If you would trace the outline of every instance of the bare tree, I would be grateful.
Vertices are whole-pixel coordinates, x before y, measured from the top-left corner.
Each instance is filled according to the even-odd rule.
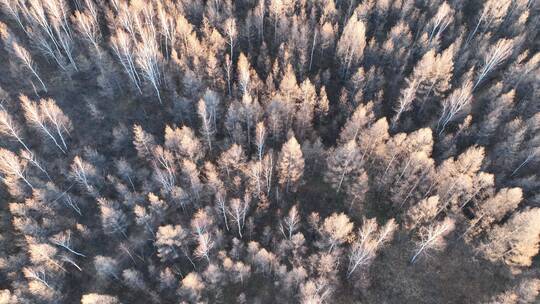
[[[13,52],[25,68],[27,68],[38,80],[43,88],[45,92],[47,92],[47,88],[44,83],[43,81],[37,72],[37,68],[36,68],[31,55],[25,48],[16,42],[14,41],[12,44],[12,48]]]
[[[71,175],[74,180],[85,188],[90,193],[94,191],[94,187],[92,184],[92,179],[94,179],[97,173],[96,168],[91,164],[85,161],[79,156],[75,156],[75,157],[71,166]]]
[[[280,222],[280,228],[284,236],[291,240],[293,235],[298,228],[301,220],[300,215],[299,216],[297,205],[294,205],[289,211],[287,216],[285,217],[284,218],[282,222]]]
[[[446,243],[444,238],[453,231],[454,227],[454,220],[446,217],[443,221],[435,223],[425,227],[421,227],[418,233],[419,240],[415,244],[414,254],[409,262],[415,263],[418,257],[422,255],[428,255],[430,251],[440,251],[445,247]]]
[[[248,195],[243,199],[235,198],[230,201],[229,206],[229,210],[228,212],[232,220],[236,223],[236,227],[238,231],[240,238],[244,237],[243,236],[242,231],[244,227],[247,213],[249,207],[250,199]]]
[[[482,11],[482,12],[474,29],[469,35],[466,41],[465,46],[466,46],[471,42],[478,30],[481,24],[485,23],[487,28],[493,25],[497,25],[503,18],[506,15],[507,11],[511,4],[511,0],[504,0],[500,1],[494,0],[490,0],[485,2]]]
[[[393,235],[397,228],[397,225],[394,219],[389,220],[383,227],[379,227],[375,218],[369,219],[364,218],[363,221],[362,226],[358,231],[355,242],[352,245],[348,256],[349,260],[347,272],[347,277],[349,277],[358,269],[369,267],[375,258],[377,253],[381,246],[392,239]]]
[[[43,114],[47,122],[52,125],[61,141],[65,151],[67,151],[67,146],[64,133],[68,135],[70,130],[72,129],[72,125],[71,121],[56,104],[55,100],[48,98],[50,99],[40,100],[40,110]]]
[[[429,26],[432,30],[429,30],[429,41],[430,43],[434,40],[438,39],[445,30],[452,22],[454,18],[454,11],[447,2],[443,2],[439,7],[436,14],[430,21]]]
[[[31,189],[35,189],[25,176],[24,172],[26,168],[26,162],[22,161],[16,154],[6,149],[0,148],[0,172],[6,176],[14,177],[17,179],[22,179]]]
[[[260,162],[261,161],[262,161],[264,153],[265,143],[267,135],[266,128],[264,122],[258,122],[256,126],[255,133],[255,144],[257,148],[257,156]]]
[[[25,117],[28,124],[33,127],[44,133],[50,138],[52,139],[54,143],[57,147],[62,153],[67,153],[64,149],[58,142],[53,133],[46,124],[48,119],[46,115],[42,110],[41,101],[39,105],[28,98],[24,95],[20,95],[20,99],[24,112]]]
[[[349,19],[344,27],[343,32],[337,45],[337,49],[336,53],[342,63],[343,78],[346,78],[352,66],[358,62],[363,55],[363,54],[366,43],[365,31],[366,33],[365,25],[355,12]]]
[[[440,130],[438,135],[441,135],[449,122],[458,118],[458,116],[463,115],[465,108],[469,106],[472,99],[472,80],[467,80],[464,85],[460,88],[453,91],[450,96],[442,101],[442,112],[436,127]]]
[[[47,172],[43,166],[39,163],[34,154],[25,143],[22,138],[20,128],[12,118],[7,111],[4,110],[2,105],[0,105],[0,122],[0,134],[2,134],[15,139],[23,146],[25,150],[20,154],[24,159],[30,162],[43,172],[50,178]]]
[[[136,50],[136,62],[146,80],[150,82],[154,89],[161,105],[162,101],[159,89],[161,82],[161,75],[159,63],[161,54],[158,48],[154,31],[150,29],[145,29],[140,33],[142,42],[137,45]]]
[[[66,230],[66,231],[58,233],[50,238],[50,241],[54,244],[61,247],[74,254],[78,256],[85,257],[87,256],[73,249],[73,247],[71,243],[71,232],[70,230]]]
[[[92,45],[99,57],[101,57],[101,49],[99,45],[101,38],[101,33],[98,20],[97,9],[92,1],[85,1],[87,4],[87,9],[81,12],[77,10],[72,17],[72,20],[76,29],[78,33],[82,35],[83,39]]]
[[[211,115],[215,115],[208,109],[204,100],[200,99],[197,105],[197,111],[201,121],[201,131],[208,146],[210,153],[212,152],[212,143],[215,132],[213,121],[214,117]]]
[[[504,39],[504,38],[497,41],[495,45],[491,46],[488,52],[484,57],[484,63],[482,69],[479,73],[477,80],[474,85],[473,90],[479,85],[490,72],[502,63],[512,54],[514,46],[514,41],[509,39]]]
[[[128,33],[121,29],[119,29],[111,38],[111,45],[114,52],[127,74],[130,79],[136,87],[139,92],[142,93],[140,85],[140,78],[135,65],[135,51],[130,37]],[[148,51],[147,49],[142,51]]]
[[[194,256],[200,258],[206,258],[209,263],[210,261],[210,252],[214,246],[214,243],[209,233],[203,233],[198,235],[197,240],[198,245],[195,250],[194,252]]]
[[[234,58],[234,46],[236,45],[236,41],[238,33],[237,31],[236,20],[233,18],[229,18],[225,21],[224,26],[224,30],[225,34],[227,37],[227,44],[229,45],[230,49],[230,53],[229,53],[231,62]]]

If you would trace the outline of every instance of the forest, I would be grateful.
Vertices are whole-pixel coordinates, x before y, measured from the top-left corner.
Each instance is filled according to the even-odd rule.
[[[530,0],[0,0],[0,304],[295,303],[303,304],[412,303],[540,304],[540,1]]]

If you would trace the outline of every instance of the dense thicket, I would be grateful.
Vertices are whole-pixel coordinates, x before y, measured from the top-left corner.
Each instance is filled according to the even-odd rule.
[[[538,301],[540,222],[540,103],[539,2],[532,0],[377,0],[151,0],[0,0],[0,180],[0,300],[1,304],[30,303],[481,303],[531,303]]]

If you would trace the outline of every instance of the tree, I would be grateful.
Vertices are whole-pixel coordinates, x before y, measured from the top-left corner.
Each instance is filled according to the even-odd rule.
[[[111,46],[115,54],[118,58],[120,62],[127,74],[129,78],[133,83],[139,92],[142,92],[140,85],[140,77],[135,64],[135,52],[132,40],[127,32],[122,29],[118,29],[111,37]]]
[[[127,239],[126,231],[128,226],[127,218],[124,212],[121,210],[116,202],[110,201],[104,198],[98,198],[98,204],[100,209],[101,215],[101,220],[103,231],[107,234],[111,234],[120,233]]]
[[[40,110],[44,117],[46,121],[53,127],[57,134],[60,139],[63,146],[66,151],[68,150],[66,143],[64,132],[68,135],[72,128],[72,124],[70,119],[63,112],[57,105],[55,101],[49,98],[50,99],[40,100]]]
[[[533,257],[538,254],[539,249],[540,231],[540,224],[538,220],[540,213],[540,208],[528,208],[524,210],[516,213],[504,225],[495,227],[488,234],[487,240],[479,249],[484,256],[490,260],[495,261],[501,261],[511,266],[524,267],[531,265]]]
[[[485,302],[485,304],[506,304],[529,303],[533,303],[538,296],[540,292],[540,280],[536,278],[524,278],[509,290],[501,294],[494,296],[489,302]]]
[[[180,225],[166,225],[164,226],[160,226],[157,231],[156,238],[154,243],[157,248],[158,254],[162,261],[172,260],[178,256],[176,249],[182,247],[187,240],[187,234]]]
[[[196,165],[191,161],[185,158],[182,162],[182,176],[183,180],[187,183],[189,187],[190,193],[193,197],[192,201],[198,202],[200,200],[201,192],[203,188],[203,185],[201,181],[199,176],[199,172]]]
[[[101,41],[101,33],[99,25],[97,6],[91,1],[85,1],[87,8],[86,10],[82,11],[77,10],[72,17],[72,21],[78,33],[82,35],[82,39],[91,44],[94,48],[99,57],[101,57],[101,49],[99,45]]]
[[[201,278],[196,272],[191,272],[185,276],[181,281],[180,286],[179,293],[188,297],[193,300],[199,299],[202,291],[205,287],[204,283]]]
[[[379,227],[375,219],[368,219],[364,218],[363,220],[362,227],[357,231],[356,239],[352,245],[348,257],[349,261],[347,271],[347,277],[349,277],[358,269],[369,267],[375,258],[380,247],[392,239],[393,235],[397,228],[397,224],[395,223],[394,219],[390,219],[383,227]]]
[[[423,256],[429,255],[430,251],[439,251],[445,248],[446,243],[444,238],[453,231],[455,223],[453,219],[449,218],[445,218],[443,221],[437,222],[429,225],[421,227],[418,231],[418,239],[415,243],[414,255],[411,258],[410,262],[415,263],[418,257]]]
[[[137,125],[133,125],[133,144],[140,158],[150,158],[152,155],[152,151],[154,150],[155,142],[154,136],[144,131],[141,126]]]
[[[177,153],[179,157],[187,158],[191,161],[196,162],[205,155],[200,152],[205,150],[203,150],[200,141],[195,134],[192,129],[186,126],[182,126],[181,128],[173,128],[169,126],[166,126],[165,131],[165,147],[174,152]]]
[[[116,297],[107,295],[103,295],[94,293],[89,293],[91,294],[87,294],[83,295],[81,300],[81,304],[121,304],[121,303]]]
[[[12,48],[13,52],[23,66],[29,70],[38,80],[43,88],[45,92],[47,92],[47,88],[43,81],[37,72],[37,68],[35,66],[30,53],[22,46],[16,42],[14,41],[12,44]]]
[[[113,258],[105,256],[98,255],[94,257],[94,266],[98,276],[105,279],[111,277],[119,281],[118,275],[119,269],[118,261]]]
[[[238,77],[237,75],[240,89],[242,94],[249,94],[250,90],[250,81],[251,67],[249,62],[246,56],[242,53],[240,53],[240,54],[237,65],[238,73],[237,71]]]
[[[69,126],[67,118],[56,109],[53,102],[46,102],[40,101],[39,105],[31,100],[25,95],[20,95],[20,99],[24,111],[24,115],[28,124],[42,132],[47,136],[52,139],[57,148],[63,153],[66,153],[65,149],[59,144],[56,138],[53,134],[54,133],[47,124],[51,119],[50,114],[55,120],[54,126],[58,128],[57,133],[61,134],[63,130],[62,129]],[[43,112],[45,110],[51,110],[49,114]]]
[[[16,179],[20,179],[24,181],[31,189],[34,189],[33,185],[31,184],[25,176],[24,172],[26,168],[27,163],[21,160],[17,155],[10,151],[6,149],[0,148],[0,172],[6,177],[12,177]]]
[[[512,54],[514,46],[514,40],[504,39],[504,38],[497,41],[495,45],[491,46],[488,52],[484,57],[484,63],[482,69],[479,73],[477,80],[472,90],[474,90],[490,72],[505,61]]]
[[[127,286],[136,290],[138,289],[143,290],[143,291],[147,289],[142,273],[136,270],[131,268],[132,269],[124,269],[122,272],[122,276],[123,280]]]
[[[343,32],[338,42],[336,54],[340,58],[341,66],[343,73],[343,78],[347,77],[350,69],[359,61],[363,54],[366,43],[366,33],[365,25],[355,11],[349,19],[344,27]]]
[[[282,147],[279,159],[278,172],[278,176],[280,185],[284,187],[286,192],[292,191],[295,192],[300,182],[303,175],[304,167],[304,161],[300,145],[299,144],[293,135]]]
[[[373,104],[374,103],[370,102],[366,104],[360,104],[356,109],[349,119],[348,119],[340,133],[339,140],[343,144],[352,140],[356,140],[363,130],[370,126],[375,120],[375,117],[373,111]]]
[[[151,83],[156,93],[156,94],[161,105],[162,101],[159,88],[161,83],[161,75],[159,63],[161,59],[161,53],[158,48],[155,35],[155,31],[144,28],[140,33],[142,42],[136,45],[136,58],[135,62],[141,71],[144,78]]]
[[[224,26],[224,31],[226,36],[228,37],[227,42],[230,48],[230,59],[233,60],[234,58],[234,47],[236,43],[237,34],[238,34],[236,26],[236,19],[232,18],[229,18],[225,21]]]
[[[283,235],[290,240],[291,240],[293,235],[297,229],[298,229],[300,224],[301,218],[299,214],[297,205],[294,205],[289,211],[287,216],[285,217],[284,218],[282,222],[280,222],[280,228]]]
[[[212,112],[208,110],[205,102],[202,98],[197,105],[197,112],[200,118],[201,124],[201,132],[203,135],[205,141],[208,146],[210,152],[212,152],[212,142],[216,131],[214,128],[213,122],[214,118],[212,116]]]
[[[85,161],[79,156],[75,156],[75,157],[71,166],[71,177],[87,191],[90,193],[94,192],[95,188],[93,184],[96,180],[97,172],[96,168],[91,164]]]
[[[16,140],[23,146],[25,150],[21,155],[24,159],[30,162],[43,172],[50,178],[46,170],[37,160],[34,153],[30,149],[23,140],[21,133],[22,133],[20,126],[16,123],[8,112],[3,109],[3,106],[0,105],[1,110],[0,111],[0,134],[10,137]]]
[[[250,198],[247,194],[243,199],[235,198],[230,201],[229,206],[229,210],[228,212],[232,220],[236,223],[236,227],[241,239],[243,237],[242,233],[245,223],[247,212],[249,208]]]
[[[492,225],[499,222],[509,213],[516,209],[522,200],[523,196],[522,188],[504,188],[499,190],[497,194],[480,203],[475,212],[476,217],[475,217],[470,224],[469,228],[465,231],[464,235],[467,234],[472,237],[476,237],[483,232],[488,232]]]
[[[439,135],[443,133],[448,123],[458,118],[464,114],[466,108],[469,106],[472,99],[472,80],[467,80],[464,85],[460,88],[453,91],[450,96],[442,101],[442,112],[437,124],[437,129],[439,129]]]
[[[328,247],[328,252],[332,252],[335,247],[340,245],[347,241],[350,237],[353,229],[354,224],[350,222],[349,217],[343,213],[338,214],[334,213],[325,219],[323,224],[321,228],[321,234],[324,247]]]
[[[350,140],[350,141],[341,146],[338,147],[328,154],[327,163],[327,170],[324,176],[326,182],[330,183],[333,189],[334,188],[338,194],[343,186],[347,187],[353,183],[356,176],[361,173],[362,169],[361,155],[356,143],[354,140]]]
[[[422,200],[416,204],[410,207],[405,216],[404,225],[406,229],[411,230],[428,224],[434,219],[437,214],[438,209],[439,197],[437,196],[432,196]]]

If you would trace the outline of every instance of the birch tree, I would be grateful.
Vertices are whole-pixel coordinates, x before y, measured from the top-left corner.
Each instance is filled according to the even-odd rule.
[[[397,228],[397,225],[394,219],[390,219],[383,227],[379,227],[375,218],[369,219],[363,218],[362,226],[355,235],[355,240],[351,246],[348,256],[347,277],[348,278],[357,270],[364,269],[370,266],[374,259],[376,258],[377,252],[383,245],[391,240]]]
[[[26,163],[19,158],[16,154],[4,148],[0,148],[0,172],[6,177],[14,177],[15,179],[19,179],[23,181],[32,189],[34,189],[32,184],[29,181],[25,175]]]
[[[430,20],[429,25],[430,30],[429,31],[429,42],[431,43],[433,40],[437,40],[446,29],[453,21],[454,17],[454,11],[445,0],[439,7],[434,17]]]
[[[121,29],[119,29],[111,37],[111,46],[115,54],[118,58],[121,64],[129,78],[139,92],[142,93],[140,85],[140,77],[135,64],[136,60],[135,51],[132,41],[128,33]],[[144,52],[149,50],[143,50]]]
[[[233,222],[235,222],[237,230],[241,239],[243,236],[242,232],[245,225],[245,221],[247,213],[249,207],[250,199],[248,195],[244,199],[236,198],[232,199],[229,204],[229,209],[228,213]]]
[[[298,210],[297,205],[294,205],[289,211],[287,215],[280,223],[280,228],[283,235],[290,240],[291,240],[293,235],[298,228],[301,220]]]
[[[337,49],[336,53],[341,63],[341,68],[343,72],[343,78],[347,77],[350,69],[362,58],[366,42],[366,33],[365,25],[355,12],[349,19],[344,27],[343,32],[337,44]]]
[[[101,49],[99,45],[101,41],[101,33],[98,20],[97,9],[92,1],[86,1],[88,6],[87,10],[81,11],[76,10],[72,17],[72,21],[74,25],[77,32],[82,35],[82,39],[91,45],[95,50],[97,55],[101,58]]]
[[[59,108],[54,100],[49,98],[50,99],[40,100],[40,110],[43,114],[47,122],[53,127],[61,142],[63,146],[65,151],[69,150],[66,143],[66,137],[72,129],[72,125],[71,121],[68,116],[66,116],[60,108]]]
[[[160,104],[163,102],[160,94],[160,87],[162,75],[160,69],[161,52],[160,52],[156,41],[155,32],[149,29],[144,29],[141,33],[141,38],[142,42],[137,45],[136,52],[136,62],[144,78],[151,84],[155,91]]]
[[[36,158],[34,153],[30,149],[23,140],[20,127],[6,110],[3,109],[3,106],[0,105],[0,122],[0,134],[10,137],[14,139],[22,145],[26,152],[21,155],[24,159],[29,161],[35,166],[49,177],[47,172],[44,167],[40,164]]]
[[[486,28],[484,32],[492,26],[497,26],[502,20],[506,14],[508,9],[511,4],[511,0],[504,0],[500,1],[494,0],[484,1],[484,6],[473,31],[469,35],[466,41],[465,46],[467,46],[472,40],[476,34],[479,28],[484,23]]]
[[[41,103],[39,105],[31,100],[24,95],[20,95],[20,99],[24,111],[24,115],[28,124],[33,127],[42,132],[52,140],[56,146],[62,153],[66,153],[65,149],[59,144],[56,138],[53,134],[54,132],[46,124],[48,119],[46,115],[42,110]]]
[[[410,262],[415,263],[419,257],[423,256],[427,256],[433,251],[439,251],[443,250],[446,244],[445,237],[453,231],[455,223],[452,219],[446,217],[443,221],[434,223],[428,226],[421,227],[418,233],[418,239],[415,243],[414,255],[411,257]]]
[[[225,34],[227,37],[227,44],[229,45],[230,51],[229,56],[230,54],[230,59],[233,60],[234,58],[234,46],[236,45],[236,41],[238,33],[237,31],[236,20],[233,18],[229,18],[225,21],[224,26],[224,30]]]
[[[12,43],[12,47],[13,52],[22,65],[32,73],[40,83],[44,91],[47,92],[47,88],[43,81],[39,75],[38,73],[31,55],[25,48],[16,42],[15,41]]]
[[[465,110],[470,104],[472,100],[472,80],[467,80],[463,86],[453,91],[448,98],[443,99],[442,104],[442,111],[439,119],[437,125],[437,129],[439,129],[439,136],[443,133],[448,123],[464,115]]]
[[[205,141],[208,146],[209,152],[212,153],[212,142],[214,139],[214,135],[216,131],[214,128],[213,120],[214,120],[212,111],[208,109],[204,100],[200,99],[197,105],[197,112],[199,116],[201,124],[201,132]]]
[[[483,65],[480,71],[476,81],[472,90],[475,90],[480,83],[486,78],[489,73],[504,62],[512,54],[514,46],[514,41],[511,39],[503,39],[498,40],[494,45],[493,44],[487,52],[483,57]]]

